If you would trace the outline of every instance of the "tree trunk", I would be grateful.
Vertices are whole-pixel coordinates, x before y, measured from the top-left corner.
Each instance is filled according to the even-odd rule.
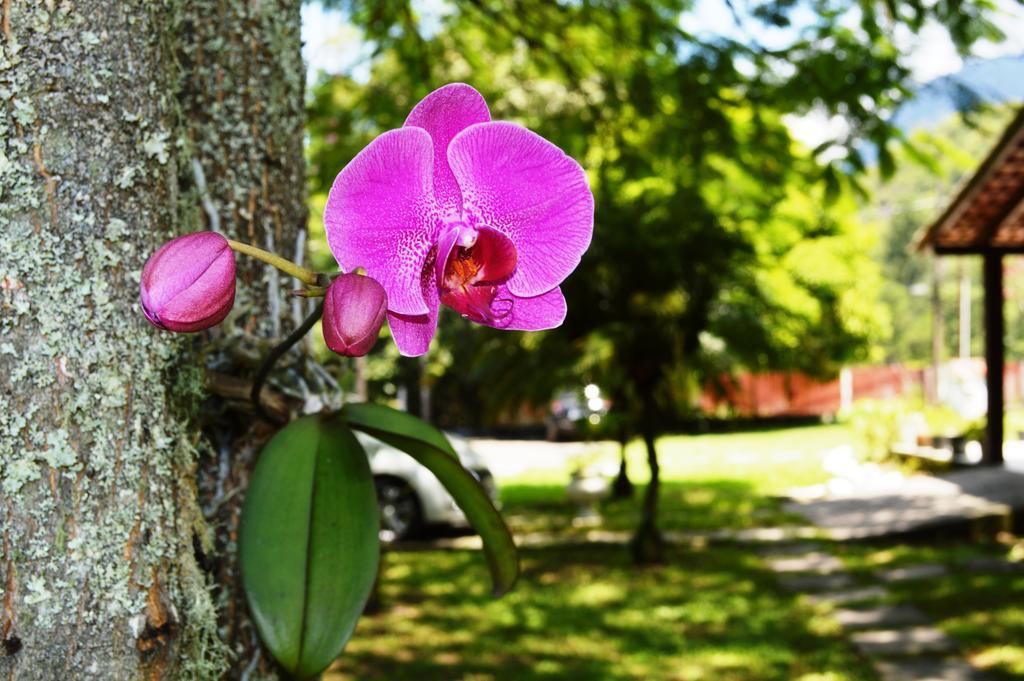
[[[254,640],[238,598],[233,538],[248,463],[273,428],[231,410],[231,399],[205,401],[204,383],[222,395],[240,395],[263,348],[256,338],[286,332],[296,311],[280,303],[284,283],[270,270],[240,262],[236,310],[226,323],[204,336],[180,337],[147,326],[138,308],[138,276],[145,259],[162,241],[179,234],[208,228],[294,256],[303,222],[302,87],[298,0],[208,0],[184,2],[81,0],[77,2],[0,0],[0,530],[0,679],[218,678],[230,667],[255,669]],[[203,360],[219,373],[204,375]]]
[[[631,547],[634,560],[637,564],[644,565],[664,563],[664,540],[657,525],[658,504],[660,489],[660,468],[655,445],[655,436],[652,429],[644,428],[643,435],[650,472],[650,482],[646,488],[643,500],[641,521],[631,542]]]
[[[180,101],[191,157],[186,179],[194,189],[193,206],[200,206],[203,225],[301,262],[305,245],[305,170],[302,143],[304,120],[304,70],[301,55],[300,0],[206,0],[188,3],[182,19],[182,40],[178,50],[185,71]],[[208,401],[201,420],[212,454],[199,459],[198,490],[210,529],[201,546],[210,578],[218,585],[216,602],[222,640],[232,652],[234,670],[271,671],[272,663],[260,650],[257,636],[248,618],[236,556],[236,537],[244,493],[258,451],[274,431],[274,426],[255,417],[246,401],[232,401],[230,385],[242,380],[247,395],[251,378],[271,344],[290,332],[314,306],[308,299],[287,299],[285,294],[298,283],[255,260],[238,258],[240,287],[229,333],[209,363],[217,368],[210,389],[229,398]],[[308,400],[312,408],[329,401],[325,393],[338,391],[329,377],[297,350],[283,358],[270,383],[281,391]]]
[[[628,473],[628,463],[626,454],[627,442],[627,437],[623,434],[620,439],[620,466],[615,480],[613,484],[613,498],[618,499],[629,499],[633,497],[634,493],[634,485],[630,479]]]

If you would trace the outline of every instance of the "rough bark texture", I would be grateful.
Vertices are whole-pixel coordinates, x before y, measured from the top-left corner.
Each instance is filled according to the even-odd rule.
[[[191,157],[190,175],[197,192],[204,225],[302,262],[306,219],[304,162],[302,146],[304,69],[302,64],[298,0],[209,0],[188,3],[182,27],[181,62],[184,70],[181,103]],[[238,572],[236,538],[241,506],[252,465],[260,447],[272,433],[272,426],[254,417],[245,400],[217,399],[208,402],[202,418],[210,455],[200,458],[199,493],[210,531],[199,545],[204,567],[217,583],[216,602],[221,624],[221,639],[231,650],[235,674],[272,671],[269,659],[261,655],[257,637],[247,615]],[[296,298],[290,301],[282,294],[298,285],[294,281],[253,260],[239,259],[239,279],[248,284],[237,296],[232,332],[206,361],[214,371],[213,391],[230,395],[232,386],[250,387],[247,382],[268,349],[267,338],[276,341],[300,324],[305,312]],[[284,359],[273,383],[303,402],[324,391],[309,374],[315,368],[294,351]],[[312,308],[312,302],[302,298],[303,307]]]
[[[191,154],[188,180],[199,187],[199,200],[191,205],[203,205],[202,220],[206,227],[222,231],[235,238],[302,261],[307,213],[303,198],[305,178],[302,142],[304,116],[303,89],[305,74],[302,59],[298,0],[206,0],[184,4],[179,51],[184,72],[180,105],[186,128],[183,139]],[[291,329],[281,324],[293,309],[282,303],[281,287],[295,288],[294,282],[252,259],[239,260],[240,279],[248,283],[248,295],[236,302],[236,323],[257,336],[277,338]]]
[[[242,265],[236,311],[219,330],[188,339],[157,332],[145,323],[138,309],[138,276],[147,255],[170,236],[211,227],[290,255],[303,246],[302,71],[297,0],[193,0],[186,3],[145,0],[0,0],[0,560],[0,679],[218,678],[231,668],[233,677],[260,667],[233,578],[234,526],[251,455],[272,430],[233,410],[231,399],[204,400],[205,366],[215,370],[214,393],[240,396],[263,347],[254,339],[279,333],[299,311],[281,303],[280,289],[292,286],[261,267]]]

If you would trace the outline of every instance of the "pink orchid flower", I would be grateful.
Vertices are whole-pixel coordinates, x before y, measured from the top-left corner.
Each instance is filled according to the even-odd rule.
[[[408,357],[425,354],[435,333],[441,303],[474,322],[507,330],[537,330],[558,327],[564,319],[567,305],[558,285],[575,269],[590,242],[593,228],[594,202],[583,168],[559,148],[533,132],[509,122],[492,121],[485,99],[469,85],[453,83],[434,91],[415,106],[402,128],[385,132],[361,151],[336,177],[323,213],[328,243],[343,271],[361,267],[386,289],[390,330],[400,352]]]

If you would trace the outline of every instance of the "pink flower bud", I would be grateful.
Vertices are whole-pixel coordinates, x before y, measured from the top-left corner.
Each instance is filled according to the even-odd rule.
[[[189,234],[174,239],[165,244],[150,257],[142,270],[140,300],[146,319],[158,328],[176,332],[195,332],[216,325],[225,318],[233,305],[235,294],[235,270],[234,255],[224,236],[208,231]]]
[[[350,273],[340,275],[330,285],[326,293],[322,323],[324,336],[327,345],[332,351],[345,356],[354,357],[366,355],[375,343],[387,312],[387,298],[384,288],[375,280],[367,276]]]

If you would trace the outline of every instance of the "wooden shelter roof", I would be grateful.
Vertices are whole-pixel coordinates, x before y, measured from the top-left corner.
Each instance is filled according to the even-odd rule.
[[[1021,109],[998,142],[975,173],[944,212],[925,232],[918,241],[917,248],[930,248],[939,254],[960,254],[993,252],[1012,253],[1024,253],[1024,109]]]

